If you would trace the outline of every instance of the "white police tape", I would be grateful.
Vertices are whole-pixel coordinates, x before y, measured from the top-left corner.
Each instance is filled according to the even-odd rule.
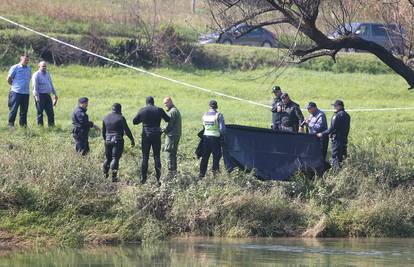
[[[132,69],[145,74],[161,79],[165,80],[187,87],[203,91],[207,93],[213,94],[224,97],[239,101],[246,102],[255,105],[267,108],[271,108],[271,106],[250,100],[222,93],[221,92],[205,88],[182,81],[171,78],[136,67],[114,60],[81,48],[48,35],[30,28],[21,24],[6,18],[0,15],[0,19],[14,25],[31,32],[43,37],[54,41],[61,44],[82,52],[122,66],[126,68]],[[414,107],[408,107],[404,108],[391,108],[355,109],[347,110],[353,112],[376,111],[406,110],[410,110],[414,109]]]

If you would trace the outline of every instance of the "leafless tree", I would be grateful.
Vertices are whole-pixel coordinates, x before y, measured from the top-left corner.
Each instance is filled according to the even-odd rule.
[[[300,63],[320,56],[330,56],[334,61],[338,52],[343,49],[363,50],[373,54],[398,74],[406,80],[409,85],[410,89],[414,88],[414,72],[408,61],[401,56],[393,53],[377,43],[365,40],[355,34],[349,28],[350,23],[361,18],[362,12],[373,12],[390,4],[390,1],[350,0],[207,0],[214,20],[224,31],[241,23],[247,23],[252,26],[249,31],[259,27],[273,25],[288,25],[294,28],[309,40],[309,45],[305,47],[301,46],[290,46],[289,54],[296,62]],[[393,0],[401,5],[393,8],[393,12],[383,13],[382,22],[387,23],[393,20],[392,17],[402,10],[407,14],[414,11],[414,0]],[[343,29],[343,34],[334,38],[328,35],[339,26]],[[406,2],[403,9],[400,2]],[[411,45],[406,51],[411,52]],[[413,20],[407,24],[412,26]],[[371,8],[374,3],[376,9]]]

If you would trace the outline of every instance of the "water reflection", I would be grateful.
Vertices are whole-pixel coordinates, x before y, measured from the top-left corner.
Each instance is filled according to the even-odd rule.
[[[71,249],[51,249],[47,250],[39,248],[31,251],[16,251],[0,254],[0,267],[19,266],[43,267],[62,266],[83,266],[93,267],[102,266],[106,267],[119,266],[125,267],[134,266],[281,266],[403,266],[414,265],[414,239],[293,239],[289,238],[267,239],[216,239],[194,238],[192,239],[178,239],[157,244],[138,246],[103,247],[95,248]]]

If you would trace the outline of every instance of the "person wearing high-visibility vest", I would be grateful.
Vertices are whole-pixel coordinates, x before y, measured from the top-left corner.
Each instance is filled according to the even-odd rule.
[[[221,145],[225,132],[225,127],[224,116],[218,112],[218,106],[217,101],[211,100],[209,103],[209,111],[203,115],[202,120],[204,128],[203,141],[202,149],[203,148],[200,166],[200,171],[199,176],[203,178],[206,174],[209,159],[211,154],[213,155],[213,164],[212,169],[213,173],[219,172],[219,164],[222,154],[222,149]]]

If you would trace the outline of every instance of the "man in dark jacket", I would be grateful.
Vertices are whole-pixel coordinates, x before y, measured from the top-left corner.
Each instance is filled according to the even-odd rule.
[[[298,104],[292,101],[287,93],[283,93],[281,96],[284,106],[284,110],[288,115],[289,120],[288,121],[288,127],[291,127],[293,132],[303,132],[303,125],[304,117],[300,108]]]
[[[322,138],[325,136],[330,136],[332,143],[332,164],[334,172],[338,171],[343,160],[347,156],[347,152],[348,136],[350,129],[350,121],[351,119],[349,115],[345,110],[343,101],[337,99],[333,105],[334,106],[335,112],[331,120],[331,124],[330,128],[323,132],[316,135],[320,138]]]
[[[163,109],[155,106],[154,104],[154,100],[152,96],[148,96],[146,99],[146,107],[142,108],[138,113],[133,120],[133,124],[136,125],[143,123],[142,138],[142,153],[141,178],[141,183],[144,184],[147,179],[148,166],[149,154],[152,147],[155,166],[156,176],[158,184],[160,186],[161,168],[160,152],[161,150],[161,134],[162,132],[160,127],[161,119],[169,123],[170,118]]]
[[[280,115],[277,108],[282,104],[282,98],[281,100],[282,91],[280,87],[278,86],[274,86],[272,89],[272,93],[273,93],[275,97],[272,104],[272,129],[275,130],[279,130],[281,124]]]
[[[131,147],[135,146],[134,138],[122,113],[122,107],[119,103],[115,103],[112,107],[112,112],[104,118],[103,122],[102,133],[105,143],[105,154],[106,158],[103,165],[104,173],[106,178],[110,177],[109,176],[109,170],[112,169],[112,182],[118,182],[118,177],[119,161],[122,155],[124,148],[124,141],[123,137],[125,133],[131,141]]]
[[[100,128],[91,121],[89,121],[89,117],[86,113],[89,101],[87,97],[83,97],[79,99],[79,105],[75,110],[72,115],[72,120],[73,128],[72,132],[75,143],[75,147],[77,152],[82,154],[83,156],[87,155],[89,151],[89,147],[88,136],[90,128],[95,128],[95,130],[100,131]]]

